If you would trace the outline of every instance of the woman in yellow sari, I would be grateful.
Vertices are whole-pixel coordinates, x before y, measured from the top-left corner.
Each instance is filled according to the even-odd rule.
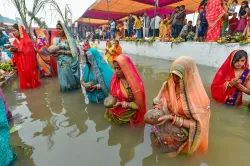
[[[166,15],[164,15],[160,23],[159,36],[159,37],[164,38],[165,34],[164,36],[164,32],[165,32],[167,27],[166,27],[165,23],[166,19]]]
[[[113,49],[112,44],[108,38],[106,41],[106,49],[105,56],[107,61],[109,65],[113,68],[113,62],[112,51]]]
[[[210,121],[210,100],[208,97],[203,85],[196,65],[194,60],[190,57],[182,56],[175,60],[171,66],[170,73],[168,80],[164,82],[162,87],[158,95],[154,100],[154,108],[162,111],[165,115],[158,119],[158,125],[153,127],[151,136],[152,142],[154,145],[164,150],[165,150],[172,146],[177,146],[177,150],[175,149],[167,154],[173,157],[180,153],[191,154],[197,151],[204,153],[207,151],[208,147],[209,119]],[[171,129],[171,124],[179,128],[186,130],[186,134],[187,139],[181,144],[175,145],[180,136],[178,134],[174,136],[177,139],[169,139],[168,133],[169,125]]]
[[[172,20],[171,13],[167,19],[165,14],[160,24],[160,36],[163,41],[166,39],[170,39],[171,35],[172,27]]]

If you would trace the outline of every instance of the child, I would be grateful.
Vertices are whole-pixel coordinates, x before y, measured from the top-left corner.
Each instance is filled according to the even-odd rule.
[[[233,15],[235,13],[236,7],[238,3],[238,1],[237,0],[233,0],[231,4],[230,5],[230,6],[228,10],[229,15]]]

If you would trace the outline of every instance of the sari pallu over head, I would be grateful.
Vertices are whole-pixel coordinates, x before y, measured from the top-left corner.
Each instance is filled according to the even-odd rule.
[[[94,48],[91,48],[87,51],[86,56],[87,58],[85,59],[89,62],[85,65],[84,69],[83,74],[84,72],[83,78],[84,76],[84,82],[88,83],[88,82],[92,81],[89,76],[91,71],[93,73],[94,77],[101,86],[101,88],[106,97],[108,95],[110,91],[110,85],[111,79],[113,75],[113,72],[111,68],[107,63],[102,57],[98,51]],[[91,67],[87,64],[90,63]]]
[[[229,89],[227,88],[229,81],[230,81],[234,78],[236,78],[234,71],[234,67],[232,63],[233,63],[234,55],[240,50],[235,50],[230,54],[221,67],[220,67],[215,76],[211,86],[211,92],[212,96],[216,101],[224,104],[228,98],[228,97],[230,94],[234,94],[236,91],[237,90],[236,87],[233,87]],[[244,70],[246,70],[249,68],[249,64],[248,59],[247,59],[244,66],[243,67]]]
[[[135,101],[139,109],[140,110],[137,110],[130,122],[132,125],[135,124],[144,124],[144,120],[143,119],[146,112],[146,99],[144,87],[142,80],[136,68],[131,60],[128,56],[122,54],[113,60],[118,63],[122,71],[124,76],[128,83],[130,88],[131,88]],[[120,80],[116,73],[114,75],[111,81],[111,92],[110,90],[111,95],[115,97],[120,98],[120,96],[117,96],[117,91],[120,91]],[[125,109],[123,108],[118,108],[121,109]]]
[[[186,143],[180,147],[176,153],[184,152],[185,153],[191,154],[198,150],[203,153],[207,151],[208,145],[209,122],[210,118],[210,101],[205,90],[200,77],[195,61],[189,57],[183,56],[176,59],[171,66],[170,75],[167,82],[164,83],[158,95],[154,100],[154,103],[162,105],[162,110],[165,111],[169,110],[169,112],[175,114],[175,115],[184,117],[192,122],[190,126],[189,133],[189,137]],[[175,88],[175,84],[172,76],[172,72],[180,77],[180,99],[182,104],[183,112],[179,112],[178,104],[176,96]]]

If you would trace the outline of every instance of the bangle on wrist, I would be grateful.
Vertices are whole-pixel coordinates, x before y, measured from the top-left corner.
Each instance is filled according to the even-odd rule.
[[[176,121],[177,116],[175,114],[173,120],[171,124],[174,125]]]

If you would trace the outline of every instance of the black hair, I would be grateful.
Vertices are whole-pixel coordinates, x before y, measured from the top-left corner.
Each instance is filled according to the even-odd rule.
[[[237,51],[234,55],[232,62],[232,64],[234,64],[240,59],[243,57],[247,58],[245,59],[248,60],[248,56],[247,52],[243,50],[238,50],[240,51]]]
[[[89,69],[88,76],[89,77],[90,72],[91,68],[91,64],[88,59],[87,52],[85,54],[86,59],[86,63]]]
[[[14,24],[12,27],[19,31],[18,24]]]
[[[244,16],[246,13],[245,9],[241,7],[239,13],[240,16]],[[241,3],[246,5],[246,8],[249,8],[248,1],[244,1]]]
[[[185,5],[181,5],[180,7],[185,9]]]
[[[137,18],[140,19],[140,15],[137,15]]]
[[[238,4],[238,0],[233,0],[232,3],[235,2],[237,4]]]
[[[192,21],[188,21],[188,23],[192,23]]]

